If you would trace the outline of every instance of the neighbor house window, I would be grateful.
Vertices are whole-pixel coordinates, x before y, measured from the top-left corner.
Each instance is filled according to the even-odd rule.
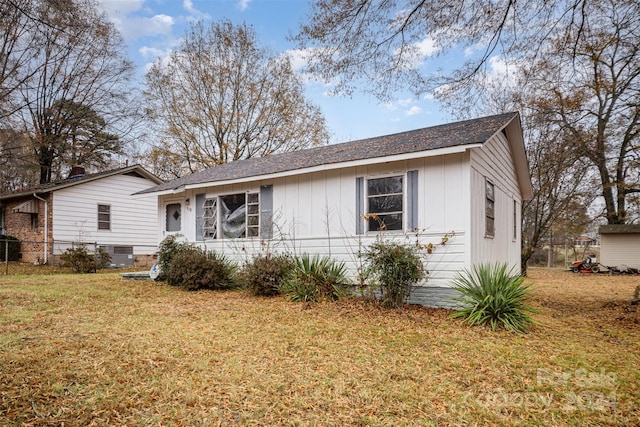
[[[178,203],[166,204],[166,231],[170,232],[181,231],[181,205]]]
[[[485,210],[486,224],[485,235],[488,237],[493,237],[495,233],[495,189],[493,184],[489,180],[485,180]]]
[[[98,204],[98,218],[97,220],[98,230],[111,230],[111,218],[110,205]]]
[[[36,213],[30,213],[31,224],[31,228],[33,229],[37,229],[39,225],[38,214]]]
[[[366,186],[366,216],[368,219],[367,231],[392,230],[403,230],[403,176],[393,176],[381,178],[368,179]]]
[[[205,199],[203,207],[203,211],[202,234],[204,239],[213,239],[236,238],[255,237],[259,236],[260,228],[260,218],[259,193],[239,193],[237,194],[223,195]]]

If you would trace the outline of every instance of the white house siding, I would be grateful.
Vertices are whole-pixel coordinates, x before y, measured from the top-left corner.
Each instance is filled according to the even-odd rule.
[[[157,249],[158,215],[155,215],[158,198],[154,195],[132,196],[131,194],[148,188],[156,183],[146,179],[127,175],[115,175],[55,191],[53,199],[53,236],[55,244],[54,253],[59,254],[69,247],[66,242],[96,242],[101,245],[134,246],[134,254],[153,254]],[[98,230],[97,219],[97,204],[111,205],[111,230]]]
[[[624,265],[634,268],[640,268],[640,233],[602,233],[600,241],[600,261],[604,266],[617,267]]]
[[[430,274],[427,282],[415,291],[411,301],[429,305],[444,306],[451,305],[450,279],[463,268],[469,265],[469,256],[465,249],[468,238],[466,226],[469,222],[469,181],[468,154],[462,153],[374,165],[324,171],[234,185],[213,186],[188,191],[179,195],[160,196],[159,216],[163,230],[166,203],[182,203],[182,227],[180,233],[186,241],[196,242],[196,209],[194,203],[197,193],[212,196],[259,190],[262,185],[273,185],[274,238],[267,242],[257,238],[217,240],[208,240],[201,242],[206,248],[222,252],[239,262],[250,260],[255,254],[266,251],[329,255],[335,260],[345,262],[353,280],[357,282],[357,273],[360,263],[357,253],[380,237],[412,243],[417,239],[423,244],[434,243],[434,254],[425,255],[425,265]],[[356,234],[356,178],[404,174],[411,170],[418,170],[418,234],[398,232]],[[450,236],[445,246],[440,244],[445,236]],[[161,239],[169,233],[162,231]],[[407,219],[405,199],[405,225]],[[189,206],[184,202],[189,198]]]
[[[473,148],[470,153],[471,175],[471,212],[470,241],[472,258],[471,264],[503,260],[519,272],[521,264],[521,247],[520,210],[522,199],[508,142],[503,133],[499,133],[480,148]],[[493,237],[485,237],[485,184],[487,178],[494,184],[495,194],[495,233]],[[514,201],[516,208],[516,231],[514,239]]]

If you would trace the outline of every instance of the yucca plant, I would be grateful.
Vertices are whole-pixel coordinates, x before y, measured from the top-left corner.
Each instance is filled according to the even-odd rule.
[[[346,276],[346,269],[345,264],[336,262],[327,257],[311,256],[305,254],[296,258],[293,270],[281,287],[281,291],[286,294],[294,301],[317,302],[323,299],[336,300],[347,294],[349,282]]]
[[[458,311],[452,314],[452,318],[462,318],[471,325],[489,325],[494,331],[501,327],[516,332],[526,332],[533,321],[530,314],[537,312],[526,303],[530,295],[530,284],[524,284],[524,277],[510,269],[506,263],[498,263],[494,264],[482,264],[474,265],[470,271],[465,269],[463,273],[458,274],[453,281],[455,289],[461,295],[454,299],[460,306]]]

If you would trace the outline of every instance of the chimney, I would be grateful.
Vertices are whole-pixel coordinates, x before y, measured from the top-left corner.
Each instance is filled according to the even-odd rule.
[[[76,165],[72,166],[71,170],[67,179],[79,178],[85,175],[85,168],[79,165]]]

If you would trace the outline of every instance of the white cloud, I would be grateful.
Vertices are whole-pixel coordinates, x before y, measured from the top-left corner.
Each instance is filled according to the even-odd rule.
[[[249,6],[252,0],[238,0],[237,7],[242,11],[243,11],[249,8]]]
[[[301,71],[306,67],[307,63],[307,57],[310,53],[306,50],[296,49],[291,49],[284,52],[284,54],[288,56],[292,65],[293,70],[297,72]]]
[[[497,56],[489,57],[489,73],[487,77],[490,82],[496,83],[513,87],[517,84],[517,76],[521,70],[519,64],[515,61],[507,59]]]
[[[150,16],[132,16],[134,13],[141,12],[152,14],[152,12],[144,7],[144,0],[100,0],[100,3],[108,15],[111,21],[121,33],[125,39],[130,40],[150,36],[165,35],[170,35],[172,31],[175,21],[173,17],[163,14],[157,14]]]
[[[146,60],[155,60],[158,58],[163,58],[168,55],[168,51],[161,49],[147,46],[143,46],[138,50],[142,57]]]
[[[426,58],[436,55],[439,51],[434,38],[428,37],[420,41],[409,46],[404,50],[397,49],[395,52],[396,56],[402,55],[402,66],[408,69],[416,69],[423,65]]]
[[[412,116],[421,114],[423,110],[419,107],[417,106],[413,106],[408,110],[406,111],[406,115],[408,116]]]
[[[183,6],[184,10],[188,12],[189,16],[186,19],[189,21],[197,21],[210,19],[210,15],[206,13],[202,12],[194,7],[192,0],[183,0]]]
[[[428,37],[423,40],[415,45],[423,59],[427,57],[431,56],[437,53],[438,49],[433,38]]]
[[[100,0],[100,5],[101,3],[104,9],[110,17],[117,16],[126,16],[131,13],[136,11],[141,10],[145,0],[130,0],[126,1],[118,0]]]
[[[405,99],[401,99],[396,101],[397,104],[403,107],[406,107],[414,103],[414,99],[412,98],[407,98]]]
[[[184,0],[183,3],[183,5],[184,9],[191,13],[192,13],[197,10],[193,8],[193,2],[190,0]]]

